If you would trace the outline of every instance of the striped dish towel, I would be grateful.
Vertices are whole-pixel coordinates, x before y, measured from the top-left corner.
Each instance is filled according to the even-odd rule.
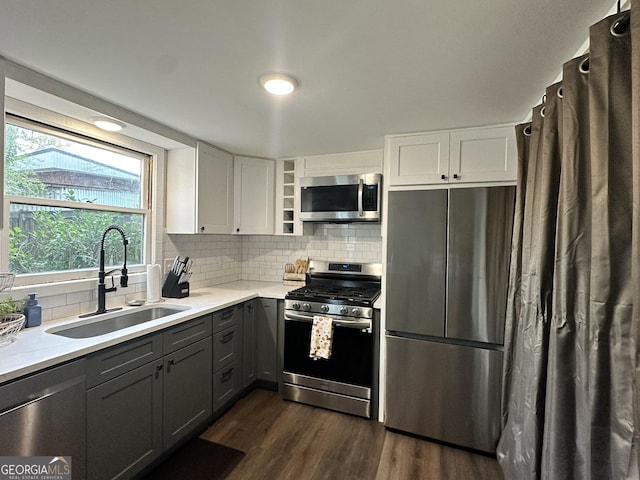
[[[332,336],[333,325],[331,318],[316,315],[313,319],[312,329],[311,333],[310,352],[309,356],[315,360],[320,358],[329,359],[331,354]]]

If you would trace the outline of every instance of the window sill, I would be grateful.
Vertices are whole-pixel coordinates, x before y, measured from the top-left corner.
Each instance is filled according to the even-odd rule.
[[[96,272],[95,277],[75,280],[57,281],[45,283],[15,286],[7,293],[15,299],[22,298],[26,298],[28,293],[36,292],[39,298],[83,293],[89,291],[97,290],[97,284],[98,280]],[[119,287],[119,281],[120,275],[113,275],[115,286],[123,293],[134,293],[146,290],[146,272],[141,271],[129,274],[129,287]],[[110,286],[110,280],[106,279],[107,285]]]

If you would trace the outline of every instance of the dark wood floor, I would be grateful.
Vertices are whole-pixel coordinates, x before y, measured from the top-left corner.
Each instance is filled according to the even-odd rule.
[[[454,480],[501,480],[503,476],[496,460],[490,457],[387,431],[381,423],[282,400],[278,393],[256,390],[239,402],[204,433],[202,437],[243,451],[247,454],[229,476],[227,480],[265,479],[274,480],[356,479],[371,480],[403,479]]]

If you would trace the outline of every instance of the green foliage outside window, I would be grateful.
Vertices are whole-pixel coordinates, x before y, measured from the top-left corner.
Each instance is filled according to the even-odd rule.
[[[12,223],[9,227],[9,270],[17,274],[55,272],[98,267],[100,244],[103,232],[109,225],[116,224],[123,228],[129,240],[127,263],[131,265],[143,263],[143,238],[144,214],[112,212],[79,208],[65,208],[42,205],[30,205],[12,202],[10,206]],[[5,140],[5,194],[45,198],[46,187],[29,168],[25,168],[25,156],[29,153],[51,147],[60,147],[61,140],[56,137],[6,124]],[[123,258],[122,236],[112,231],[105,239],[106,265],[121,265]],[[74,190],[68,190],[63,200],[76,201]],[[13,221],[14,216],[21,221]]]

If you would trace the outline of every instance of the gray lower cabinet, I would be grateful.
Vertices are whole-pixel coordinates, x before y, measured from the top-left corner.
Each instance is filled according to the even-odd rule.
[[[0,454],[4,456],[33,456],[70,457],[73,479],[87,479],[86,463],[86,433],[85,360],[81,359],[1,385],[0,391]]]
[[[258,310],[256,319],[257,355],[257,379],[271,383],[276,384],[277,380],[277,344],[278,322],[278,310],[277,299],[269,298],[260,298],[258,304]]]
[[[163,450],[162,439],[162,360],[158,359],[90,389],[87,393],[87,437],[88,459],[88,479],[96,479],[129,478],[159,457]]]
[[[212,345],[209,337],[182,348],[164,357],[163,410],[163,449],[168,449],[210,418],[212,413],[212,385],[210,381],[212,370]]]
[[[128,342],[96,353],[87,358],[87,384],[92,387],[87,391],[87,445],[88,479],[132,478],[167,450],[211,418],[212,399],[211,378],[212,369],[211,314],[184,323],[155,334]]]
[[[256,366],[257,352],[257,348],[256,339],[257,341],[256,324],[257,306],[258,300],[254,299],[243,303],[243,358],[242,387],[247,389],[257,378],[257,370]]]
[[[213,324],[213,374],[212,378],[213,392],[213,408],[214,414],[219,411],[235,398],[242,388],[243,382],[243,360],[242,356],[243,346],[243,330],[244,306],[240,304],[215,314]]]

